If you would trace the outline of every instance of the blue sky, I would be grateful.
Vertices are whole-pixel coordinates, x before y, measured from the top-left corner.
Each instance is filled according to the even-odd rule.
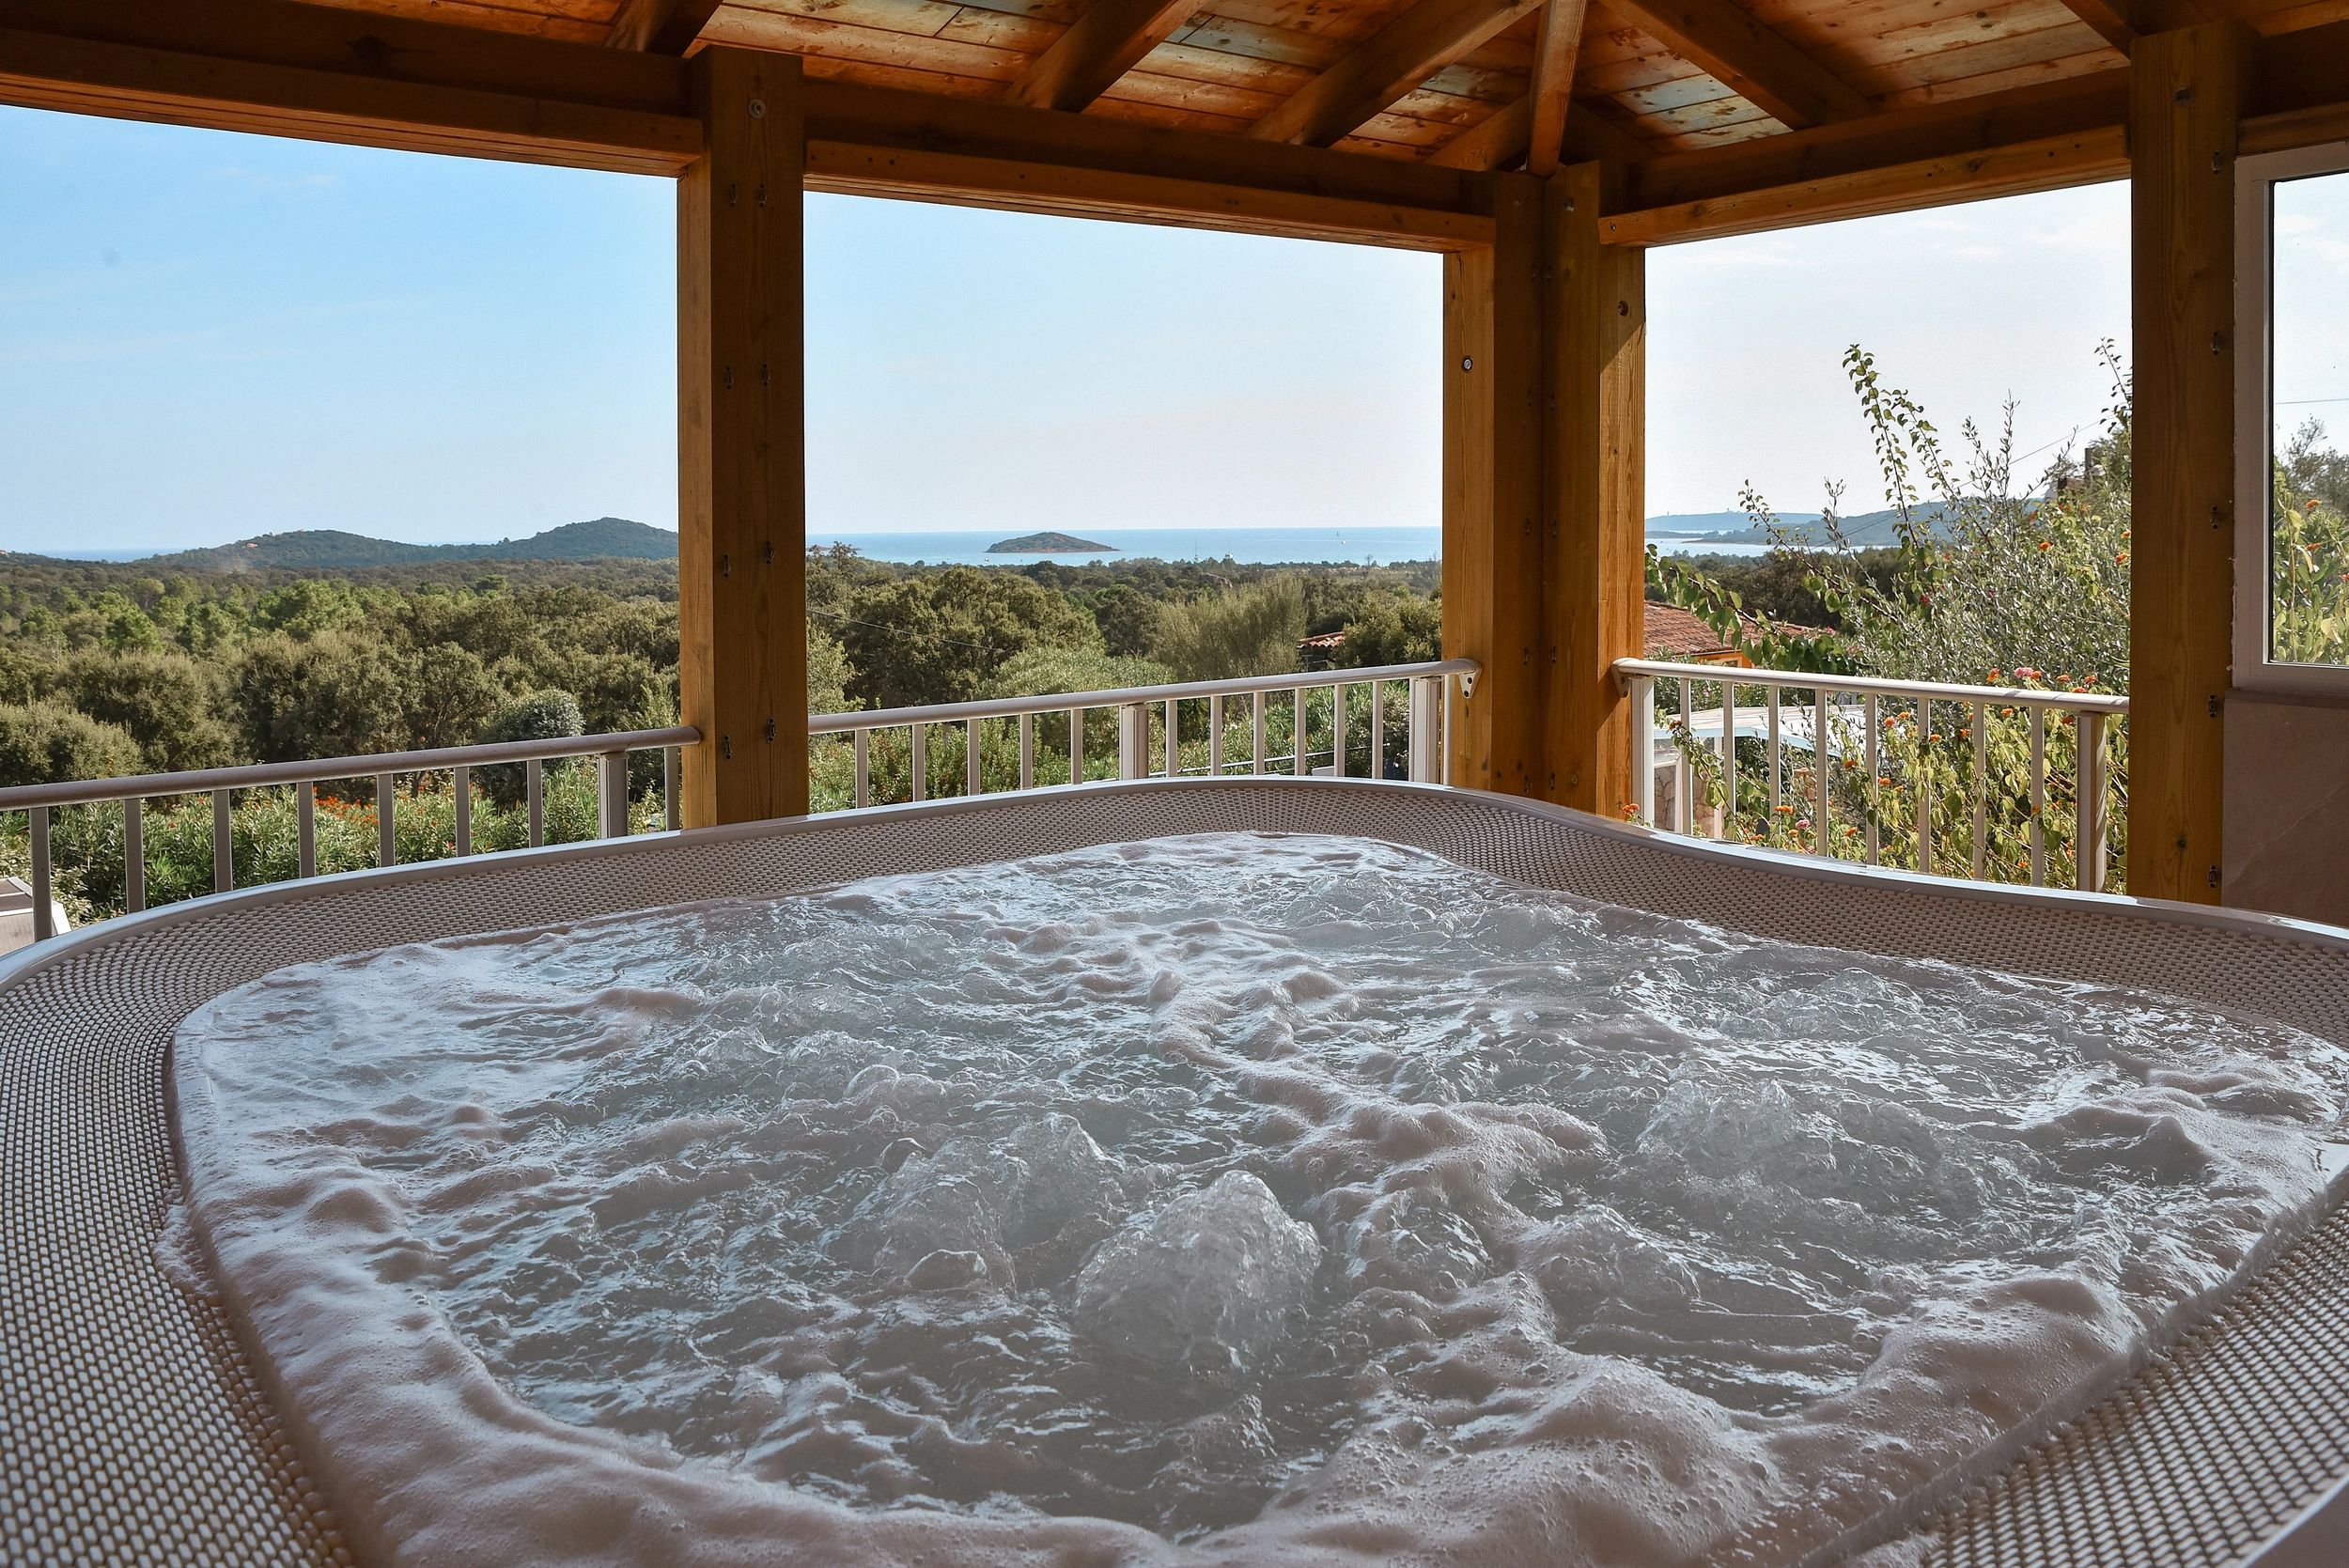
[[[115,549],[212,543],[268,530],[328,526],[419,541],[506,536],[607,513],[674,526],[672,196],[668,182],[0,110],[0,549]],[[1438,513],[1438,262],[1431,256],[837,197],[809,198],[810,527],[816,532],[1431,522]],[[1950,427],[2018,396],[2018,446],[2049,447],[2092,426],[2108,393],[2093,347],[2127,329],[2124,188],[2117,185],[1652,253],[1649,510],[1727,510],[1749,479],[1789,510],[1816,507],[1825,478],[1845,478],[1855,509],[1878,501],[1867,445],[1836,362],[1847,342],[1862,341]]]

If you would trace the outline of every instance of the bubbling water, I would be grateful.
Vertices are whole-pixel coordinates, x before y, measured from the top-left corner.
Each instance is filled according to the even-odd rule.
[[[996,1533],[956,1536],[980,1560],[1047,1515],[1115,1522],[1114,1551],[1261,1561],[1274,1541],[1354,1560],[1531,1551],[1549,1561],[1792,1560],[2009,1441],[2239,1274],[2263,1238],[2318,1202],[2349,1059],[2306,1033],[2146,996],[1765,941],[1515,884],[1416,852],[1359,841],[1232,835],[1153,843],[381,953],[285,971],[211,1004],[182,1029],[177,1069],[197,1219],[291,1400],[334,1407],[336,1365],[288,1301],[404,1301],[526,1414],[436,1407],[438,1419],[614,1436],[649,1467],[716,1471],[848,1516],[965,1515]]]

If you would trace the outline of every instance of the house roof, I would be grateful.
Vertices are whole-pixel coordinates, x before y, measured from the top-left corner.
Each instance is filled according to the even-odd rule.
[[[1643,651],[1648,658],[1701,662],[1738,656],[1738,651],[1699,615],[1675,606],[1650,599],[1643,604]],[[1753,637],[1769,632],[1807,639],[1827,634],[1825,629],[1779,622],[1741,613],[1740,621]]]

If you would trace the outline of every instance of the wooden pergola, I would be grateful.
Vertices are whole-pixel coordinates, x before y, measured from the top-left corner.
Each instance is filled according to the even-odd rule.
[[[703,825],[805,810],[802,189],[1411,247],[1443,253],[1444,645],[1484,668],[1453,721],[1455,781],[1618,815],[1627,793],[1629,717],[1610,666],[1637,652],[1642,592],[1644,246],[2126,178],[2133,179],[2135,438],[2131,891],[2206,901],[2217,897],[2235,511],[2235,158],[2349,138],[2349,0],[0,0],[0,102],[97,115],[654,175],[678,179],[681,717],[706,735],[684,765],[685,818]]]

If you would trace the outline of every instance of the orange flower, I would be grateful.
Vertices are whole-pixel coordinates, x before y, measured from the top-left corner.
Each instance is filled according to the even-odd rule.
[[[2051,541],[2044,539],[2038,542],[2037,547],[2042,552],[2051,549]]]

